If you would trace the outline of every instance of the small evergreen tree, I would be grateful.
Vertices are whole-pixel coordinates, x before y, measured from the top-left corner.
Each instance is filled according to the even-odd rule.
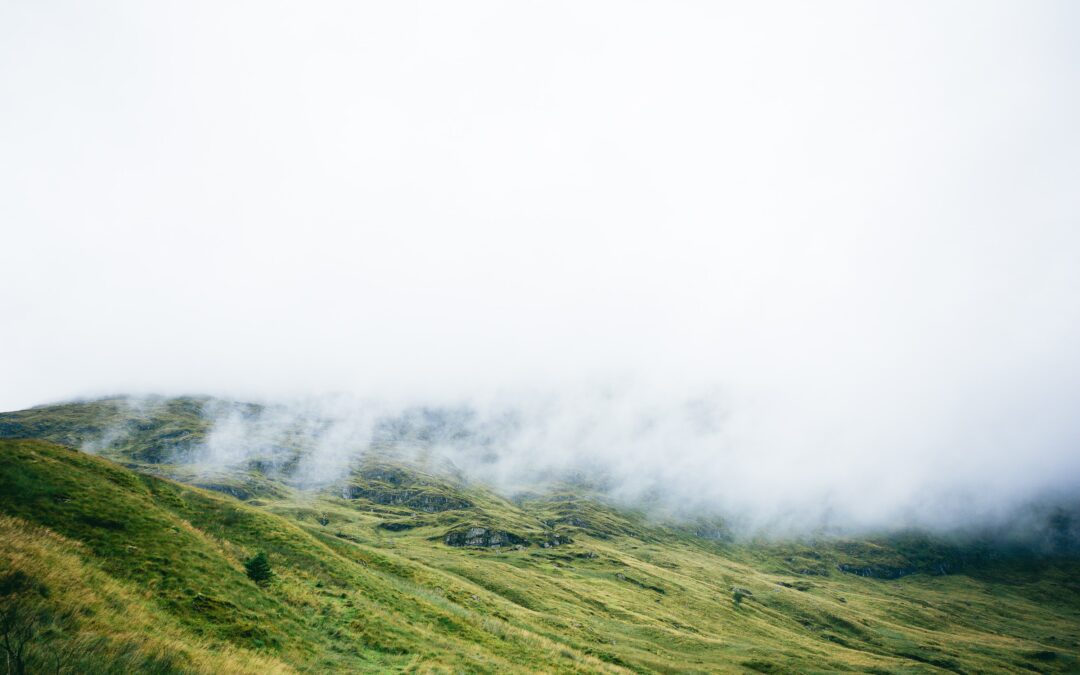
[[[752,597],[753,593],[749,590],[741,587],[733,587],[732,589],[733,601],[736,606],[741,605],[742,601],[745,597]]]
[[[260,586],[264,586],[269,583],[274,574],[271,568],[267,554],[264,552],[259,552],[253,557],[245,562],[245,567],[247,575]]]

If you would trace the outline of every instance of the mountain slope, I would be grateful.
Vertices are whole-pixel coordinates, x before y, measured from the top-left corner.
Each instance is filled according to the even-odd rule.
[[[179,483],[149,472],[206,483],[203,473],[188,465],[145,462],[163,433],[196,438],[208,430],[199,413],[183,420],[179,404],[157,421],[142,421],[112,455],[140,471],[42,440],[0,440],[0,580],[13,580],[3,602],[25,597],[55,617],[35,638],[32,659],[61,654],[73,664],[66,672],[122,670],[116,654],[157,672],[263,671],[582,672],[852,671],[857,672],[1068,672],[1080,669],[1080,567],[1074,557],[1041,555],[912,536],[855,541],[731,542],[715,526],[667,525],[613,507],[581,487],[568,486],[511,500],[456,477],[381,453],[369,454],[342,483],[320,490],[299,490],[278,475],[240,467],[218,473],[213,491]],[[90,403],[28,412],[0,415],[0,432],[58,438],[83,447],[79,426],[106,434],[110,404]],[[246,578],[242,562],[258,551],[267,551],[277,577],[263,588]]]

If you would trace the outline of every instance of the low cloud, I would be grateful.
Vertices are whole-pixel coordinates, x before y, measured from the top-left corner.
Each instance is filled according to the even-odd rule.
[[[984,433],[972,435],[967,420],[950,417],[957,427],[941,426],[943,420],[909,417],[900,409],[884,428],[881,419],[815,419],[812,425],[795,410],[711,388],[679,394],[641,381],[625,379],[604,384],[594,382],[561,391],[506,390],[460,399],[388,403],[344,395],[300,399],[254,407],[219,404],[207,407],[214,423],[205,443],[192,455],[205,467],[217,469],[243,465],[254,460],[298,486],[318,490],[345,478],[358,461],[373,451],[455,468],[469,481],[492,486],[506,496],[545,489],[569,480],[624,505],[641,508],[659,516],[687,519],[703,515],[723,517],[739,531],[788,534],[827,530],[845,532],[910,528],[953,530],[1009,522],[1022,509],[1038,503],[1069,503],[1080,491],[1080,464],[1071,449],[1071,427],[1058,430],[1055,445],[1009,447],[1017,420],[981,418]],[[915,432],[887,434],[910,426]]]
[[[390,438],[434,454],[508,493],[567,476],[586,477],[620,500],[671,513],[718,511],[750,528],[864,527],[989,521],[1041,495],[1077,495],[1080,472],[1080,124],[1078,3],[616,3],[359,3],[329,0],[318,5],[211,2],[100,5],[62,0],[0,5],[0,409],[80,397],[194,393],[269,404],[259,412],[224,404],[196,454],[205,467],[226,466],[256,456],[310,486],[335,481],[356,457]]]

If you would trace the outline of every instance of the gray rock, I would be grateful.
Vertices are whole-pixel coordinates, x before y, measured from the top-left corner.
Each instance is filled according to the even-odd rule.
[[[443,542],[450,546],[463,547],[483,547],[490,548],[520,545],[528,543],[524,538],[510,532],[480,527],[473,527],[466,530],[456,530],[447,533]]]

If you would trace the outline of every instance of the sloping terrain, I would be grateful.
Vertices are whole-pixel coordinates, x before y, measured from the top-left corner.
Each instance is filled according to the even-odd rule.
[[[292,448],[271,449],[273,462],[219,470],[211,477],[182,461],[209,433],[203,409],[210,399],[176,399],[139,413],[115,400],[70,404],[0,415],[0,484],[0,602],[35,620],[25,656],[33,672],[313,672],[344,671],[467,672],[1074,672],[1080,669],[1080,570],[1076,557],[935,540],[917,534],[860,541],[734,542],[717,523],[664,524],[614,506],[579,485],[565,485],[510,500],[458,476],[374,451],[352,469],[345,481],[318,489],[298,489],[279,468]],[[259,551],[267,552],[276,577],[263,587],[246,577],[243,562]]]

